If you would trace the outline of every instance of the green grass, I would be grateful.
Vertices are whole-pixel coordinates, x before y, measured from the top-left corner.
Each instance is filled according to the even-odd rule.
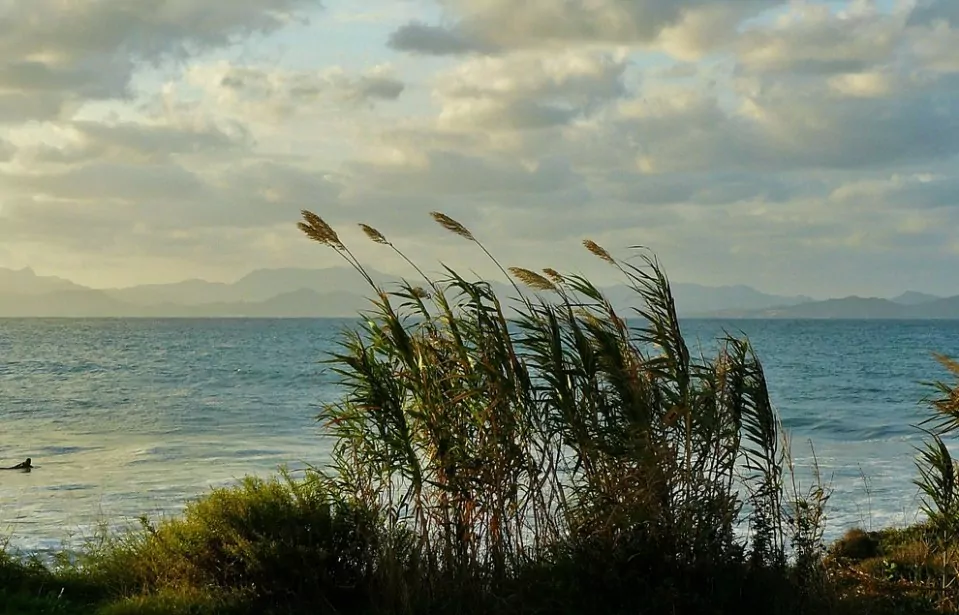
[[[7,556],[0,562],[0,603],[7,612],[128,614],[133,613],[209,613],[314,612],[358,612],[368,608],[370,567],[374,562],[378,526],[373,516],[329,496],[318,476],[295,481],[284,476],[267,480],[248,478],[233,488],[216,490],[190,504],[183,515],[153,524],[144,521],[140,530],[98,537],[76,553],[64,554],[60,562],[49,567]]]
[[[422,282],[388,290],[377,287],[334,230],[316,215],[306,211],[300,230],[346,259],[369,284],[373,298],[362,327],[344,332],[329,365],[340,377],[344,397],[326,406],[319,417],[335,441],[330,466],[300,478],[247,479],[231,489],[218,489],[191,503],[182,516],[99,537],[47,567],[10,556],[0,558],[0,605],[10,613],[333,613],[373,615],[458,614],[702,613],[755,612],[777,614],[949,612],[957,606],[959,509],[954,464],[941,436],[959,424],[956,388],[937,383],[928,445],[918,460],[929,524],[908,531],[852,532],[828,550],[821,537],[829,493],[819,484],[799,486],[792,471],[788,442],[769,397],[761,363],[746,339],[726,336],[716,357],[695,357],[687,348],[665,274],[656,259],[641,251],[638,261],[621,261],[591,240],[584,248],[616,270],[635,291],[636,309],[621,316],[590,281],[578,275],[496,265],[518,282],[509,305],[480,281],[469,281],[452,270],[433,280],[407,260]],[[479,240],[461,224],[438,212],[433,219],[492,258]],[[407,257],[374,228],[362,225],[369,239]],[[739,538],[734,529],[747,525],[749,538]]]
[[[36,560],[23,559],[10,554],[4,550],[0,554],[0,611],[13,614],[26,613],[45,613],[71,615],[75,613],[89,613],[101,596],[86,583],[71,573],[60,575],[56,574]]]
[[[83,608],[58,599],[54,597],[37,597],[25,592],[11,592],[4,590],[0,590],[0,603],[6,615],[31,615],[36,614],[65,615],[77,615],[90,612]]]

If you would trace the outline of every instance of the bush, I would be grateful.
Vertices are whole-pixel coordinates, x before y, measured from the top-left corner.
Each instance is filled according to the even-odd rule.
[[[10,553],[4,546],[0,546],[0,603],[3,607],[2,613],[59,613],[68,614],[86,612],[96,602],[104,596],[104,592],[87,578],[69,571],[59,574],[54,573],[36,557],[25,558]]]
[[[872,532],[866,532],[860,528],[855,528],[848,531],[838,540],[833,544],[830,550],[830,554],[837,558],[859,561],[875,557],[879,554],[879,549],[880,541],[876,534]]]
[[[188,505],[183,517],[166,520],[154,526],[144,521],[142,531],[124,535],[84,554],[77,564],[88,574],[110,588],[114,595],[149,594],[173,590],[180,592],[232,596],[252,603],[277,605],[314,602],[338,609],[358,607],[369,597],[376,559],[378,532],[376,516],[363,507],[332,496],[319,476],[314,475],[303,481],[247,478],[237,487],[220,489]]]

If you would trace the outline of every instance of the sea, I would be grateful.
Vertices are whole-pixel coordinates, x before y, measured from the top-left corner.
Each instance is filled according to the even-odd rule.
[[[315,418],[323,404],[339,399],[337,379],[325,362],[343,331],[359,324],[352,320],[310,319],[0,319],[0,466],[11,466],[30,456],[36,469],[29,473],[0,472],[0,543],[24,552],[48,553],[95,539],[103,528],[134,524],[141,515],[153,519],[176,514],[192,499],[247,475],[270,476],[283,467],[295,475],[308,466],[323,467],[332,445]],[[814,459],[831,494],[827,510],[826,538],[834,538],[850,527],[873,529],[920,520],[915,458],[923,436],[915,425],[930,413],[923,400],[935,392],[925,383],[949,377],[933,353],[959,357],[959,321],[683,320],[682,327],[692,352],[713,353],[716,338],[727,333],[748,336],[764,366],[771,395],[791,440],[792,456],[803,486],[808,488]]]

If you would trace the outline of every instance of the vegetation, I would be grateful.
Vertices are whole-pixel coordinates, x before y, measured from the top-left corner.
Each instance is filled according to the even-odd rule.
[[[429,278],[378,230],[361,224],[368,237],[405,258],[424,281],[388,291],[377,286],[332,228],[316,215],[306,211],[299,227],[308,237],[336,251],[369,282],[374,297],[361,329],[345,331],[330,364],[343,381],[343,398],[326,406],[319,417],[335,440],[331,464],[302,478],[247,479],[235,488],[217,490],[191,504],[182,516],[100,539],[48,566],[10,556],[0,559],[0,606],[8,613],[587,613],[954,613],[959,603],[959,495],[955,465],[942,438],[959,425],[959,388],[937,383],[933,417],[923,425],[931,440],[917,462],[929,523],[909,530],[849,533],[827,551],[822,538],[828,492],[819,484],[799,486],[789,458],[789,446],[769,397],[761,364],[746,339],[725,336],[715,357],[694,357],[685,344],[666,277],[655,258],[638,248],[636,261],[619,260],[590,240],[585,249],[617,270],[637,295],[634,313],[619,315],[596,287],[579,275],[498,266],[515,281],[516,295],[508,309],[485,282],[468,280],[449,268],[440,279]],[[490,254],[468,229],[446,215],[432,214],[442,227]],[[959,365],[943,358],[943,364],[959,378]]]

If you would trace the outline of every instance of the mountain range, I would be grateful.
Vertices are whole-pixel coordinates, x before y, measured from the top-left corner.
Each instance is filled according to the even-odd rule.
[[[0,317],[352,317],[369,305],[370,290],[363,279],[348,267],[321,269],[267,269],[254,271],[232,283],[212,282],[194,279],[168,284],[150,284],[111,289],[92,289],[62,278],[38,275],[29,268],[18,270],[0,269]],[[850,297],[818,301],[806,296],[783,296],[764,293],[748,286],[709,286],[675,283],[672,288],[679,314],[691,317],[752,318],[828,318],[959,319],[959,296],[946,298],[911,291],[890,299]],[[635,293],[625,286],[611,286],[602,289],[616,307],[636,306]],[[388,287],[400,280],[396,277],[370,269],[371,278]],[[502,297],[511,297],[516,293],[509,285],[493,282],[494,290]]]
[[[888,299],[872,297],[868,298],[851,296],[793,305],[754,310],[745,310],[739,309],[715,311],[705,316],[717,318],[799,319],[859,319],[922,320],[934,319],[943,320],[959,320],[959,296],[944,298],[937,297],[920,302],[913,296],[903,299],[899,297]]]

